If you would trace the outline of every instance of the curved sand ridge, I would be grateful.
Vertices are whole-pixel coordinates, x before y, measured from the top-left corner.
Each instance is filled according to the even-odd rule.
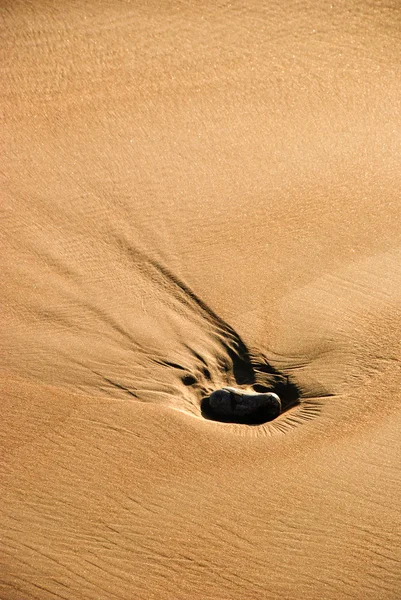
[[[400,595],[400,471],[401,387],[399,330],[401,326],[400,83],[400,7],[395,3],[223,3],[78,2],[14,1],[3,12],[4,84],[1,91],[5,116],[2,215],[1,327],[0,534],[0,597],[9,600],[97,599],[182,600],[326,599],[398,600]],[[224,386],[257,391],[276,390],[288,406],[276,420],[254,427],[203,419],[200,408],[203,397]]]
[[[237,333],[196,295],[181,279],[122,236],[111,235],[107,249],[108,261],[113,260],[121,272],[120,279],[125,279],[126,289],[112,295],[107,288],[100,293],[92,289],[91,273],[82,276],[79,271],[87,269],[85,263],[75,265],[76,272],[69,271],[49,249],[44,255],[32,248],[32,255],[39,257],[31,267],[29,277],[33,279],[35,271],[49,265],[51,281],[49,309],[39,305],[42,286],[48,286],[50,279],[32,285],[32,312],[37,320],[47,319],[52,313],[54,322],[63,324],[49,335],[46,326],[29,339],[23,323],[25,339],[22,351],[27,352],[27,345],[32,344],[32,349],[24,359],[25,376],[34,379],[39,371],[42,381],[69,388],[74,393],[99,393],[114,398],[130,398],[141,401],[167,405],[200,416],[202,400],[217,389],[229,385],[238,385],[258,391],[276,391],[282,399],[282,412],[296,407],[295,414],[310,417],[317,413],[320,402],[312,399],[314,393],[305,386],[302,392],[309,396],[308,401],[299,405],[300,390],[287,374],[274,368],[263,354],[249,349]],[[14,351],[9,351],[4,364],[17,374],[21,349],[14,343]],[[19,338],[18,323],[13,322],[3,334],[10,340]],[[66,299],[77,305],[72,314],[64,315]],[[330,395],[321,387],[316,396]],[[286,428],[287,419],[283,418],[277,426]],[[34,352],[38,342],[42,353]],[[19,243],[24,246],[24,230]],[[146,308],[142,305],[146,294]],[[80,297],[75,290],[81,288]],[[140,314],[140,319],[131,317]],[[91,329],[85,326],[91,322]]]
[[[44,261],[58,272],[51,290],[53,298],[51,311],[56,322],[66,321],[64,326],[50,335],[44,330],[41,337],[42,355],[33,352],[25,361],[25,376],[34,379],[39,371],[42,381],[69,388],[73,393],[100,393],[113,398],[131,398],[139,401],[161,403],[199,416],[201,400],[220,387],[235,384],[260,391],[274,388],[280,395],[284,412],[298,403],[299,393],[294,383],[268,363],[266,357],[252,353],[233,329],[219,317],[176,276],[158,262],[150,258],[142,251],[120,238],[115,245],[115,260],[126,269],[126,279],[131,282],[132,290],[146,289],[147,303],[143,312],[142,297],[129,296],[124,310],[121,293],[104,307],[98,294],[83,294],[80,299],[74,289],[74,279],[87,287],[88,281],[70,273],[69,282],[59,261],[48,255]],[[77,304],[77,315],[63,316],[63,304],[58,305],[55,297],[59,296],[63,303],[68,297]],[[4,363],[17,373],[20,357],[10,352]],[[35,306],[39,295],[35,288],[31,312],[49,316],[49,310]],[[140,319],[125,320],[125,311],[141,315]],[[17,335],[11,326],[5,333],[10,338]],[[38,334],[31,339],[27,338],[26,343],[38,344]],[[85,322],[92,321],[92,330],[85,331]],[[98,343],[100,330],[104,343]],[[71,326],[67,332],[68,321]],[[85,340],[82,344],[83,331]]]

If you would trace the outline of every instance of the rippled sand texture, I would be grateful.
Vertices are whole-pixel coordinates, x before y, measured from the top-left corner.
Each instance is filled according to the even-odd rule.
[[[6,1],[2,2],[3,106],[1,325],[0,597],[6,600],[112,600],[277,600],[400,599],[401,589],[401,198],[401,8],[398,2],[171,2]],[[223,385],[251,389],[252,385],[293,387],[301,399],[272,422],[254,427],[203,419],[200,408],[204,396]]]

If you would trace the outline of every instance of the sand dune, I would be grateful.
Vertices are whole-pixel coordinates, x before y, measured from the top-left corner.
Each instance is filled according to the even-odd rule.
[[[2,171],[1,375],[2,405],[1,450],[0,597],[7,600],[88,599],[325,599],[398,600],[401,593],[401,447],[401,279],[400,8],[397,3],[361,2],[210,3],[40,2],[2,2],[4,164]],[[216,422],[202,416],[201,400],[222,386],[276,390],[285,408],[278,418],[258,426]]]

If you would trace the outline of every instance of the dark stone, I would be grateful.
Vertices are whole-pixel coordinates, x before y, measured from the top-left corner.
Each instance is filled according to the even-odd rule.
[[[273,392],[259,393],[245,393],[234,388],[222,388],[214,392],[202,402],[202,412],[206,418],[227,422],[232,422],[257,425],[275,419],[281,412],[281,404],[279,396]]]

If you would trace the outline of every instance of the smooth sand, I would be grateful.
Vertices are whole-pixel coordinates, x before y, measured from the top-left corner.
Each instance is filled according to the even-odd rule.
[[[1,8],[4,75],[1,91],[3,109],[1,323],[1,442],[0,597],[6,600],[49,599],[187,600],[324,599],[399,600],[401,592],[401,346],[401,77],[401,8],[398,2],[208,2],[4,1]],[[207,421],[199,414],[202,397],[219,387],[234,384],[239,339],[255,366],[263,360],[290,378],[302,393],[301,404],[270,423],[257,427]],[[257,369],[257,381],[269,385],[269,375]]]

